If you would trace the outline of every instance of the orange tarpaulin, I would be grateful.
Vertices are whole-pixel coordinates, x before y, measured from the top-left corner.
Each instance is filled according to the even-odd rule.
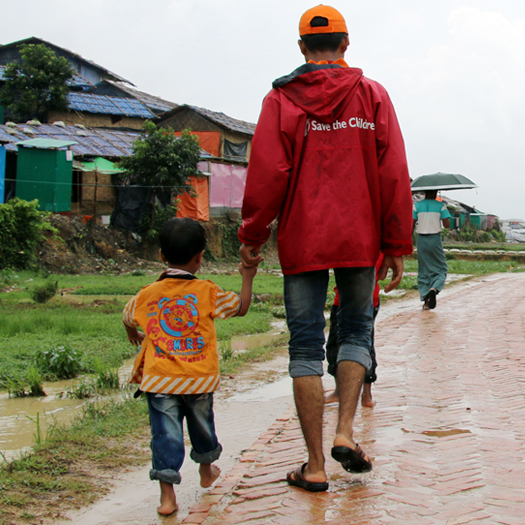
[[[190,177],[189,181],[197,195],[193,197],[186,193],[178,197],[179,201],[178,206],[177,217],[181,218],[184,217],[190,218],[201,221],[209,221],[209,196],[208,177]]]
[[[207,152],[216,157],[219,157],[220,147],[220,132],[207,132],[191,131],[191,134],[197,136],[199,139],[200,147]],[[180,136],[183,132],[175,132],[175,136]]]

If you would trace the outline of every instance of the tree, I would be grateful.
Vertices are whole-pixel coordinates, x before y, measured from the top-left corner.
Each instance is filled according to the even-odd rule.
[[[20,121],[24,121],[35,117],[46,123],[48,110],[66,110],[68,106],[67,96],[69,92],[68,82],[75,75],[69,63],[64,57],[57,57],[54,52],[43,44],[28,44],[20,46],[21,63],[13,62],[6,65],[4,72],[5,84],[0,91],[0,102],[10,110],[14,119]]]
[[[141,185],[147,187],[150,201],[157,197],[163,208],[170,206],[173,194],[178,195],[185,193],[192,194],[194,191],[188,180],[192,176],[200,174],[197,165],[200,159],[201,150],[198,139],[187,130],[183,131],[181,137],[176,137],[174,131],[170,128],[158,128],[154,123],[147,121],[143,127],[140,138],[133,143],[131,155],[123,158],[116,164],[125,171],[124,177],[119,181],[135,185]],[[155,215],[153,205],[152,219],[151,224],[153,224]]]

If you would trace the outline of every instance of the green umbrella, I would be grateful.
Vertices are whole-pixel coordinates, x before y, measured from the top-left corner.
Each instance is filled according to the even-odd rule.
[[[439,173],[425,175],[418,177],[412,181],[411,186],[412,192],[432,190],[446,190],[469,189],[477,188],[477,185],[465,176],[458,174]]]

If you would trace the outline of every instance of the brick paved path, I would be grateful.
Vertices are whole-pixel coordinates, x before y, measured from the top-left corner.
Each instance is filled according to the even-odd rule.
[[[330,488],[326,493],[312,494],[285,484],[285,473],[302,463],[306,457],[301,432],[293,408],[276,421],[243,456],[231,472],[192,509],[183,524],[332,524],[401,524],[405,525],[448,524],[487,524],[524,525],[525,519],[525,274],[491,276],[455,292],[453,286],[439,297],[436,310],[424,312],[415,308],[390,317],[379,324],[376,339],[380,362],[379,379],[374,389],[375,409],[359,409],[356,424],[357,439],[374,461],[373,472],[361,475],[348,474],[329,457],[337,410],[335,406],[327,407],[325,414],[325,450]]]

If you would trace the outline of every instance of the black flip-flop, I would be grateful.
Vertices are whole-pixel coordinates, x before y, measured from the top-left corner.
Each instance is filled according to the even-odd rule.
[[[310,492],[320,492],[328,490],[329,485],[328,482],[313,482],[307,481],[304,477],[304,470],[308,463],[304,463],[301,467],[287,473],[286,479],[289,485],[294,486],[301,488]]]
[[[355,450],[349,447],[344,446],[332,447],[331,454],[336,461],[340,462],[343,468],[347,471],[353,473],[362,473],[372,471],[372,464],[369,460],[365,459],[367,457],[359,444],[356,444],[356,448]]]
[[[434,309],[436,306],[436,297],[437,293],[435,289],[431,289],[429,292],[428,297],[428,303],[429,309]]]

